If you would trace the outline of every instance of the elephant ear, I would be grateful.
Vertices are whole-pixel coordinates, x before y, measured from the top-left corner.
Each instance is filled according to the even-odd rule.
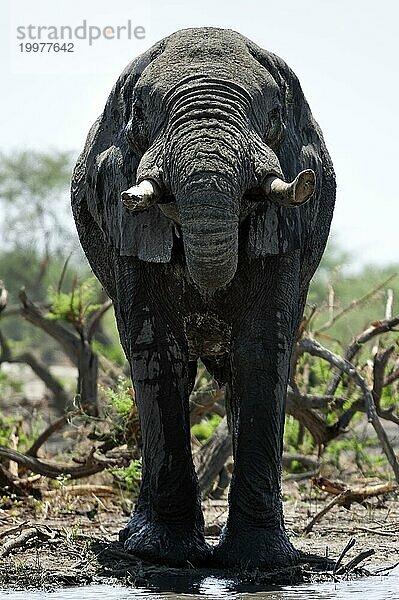
[[[308,254],[308,268],[311,277],[321,258],[327,240],[335,199],[335,177],[331,160],[325,145],[321,130],[312,115],[297,78],[283,60],[248,41],[248,48],[253,57],[269,72],[279,86],[283,102],[283,117],[286,130],[284,139],[276,152],[280,162],[286,181],[292,181],[303,169],[312,169],[316,175],[316,189],[309,201],[301,206],[292,208],[280,207],[267,202],[260,204],[255,212],[250,215],[250,225],[248,245],[248,253],[253,256],[264,256],[289,252],[300,249],[303,255]]]
[[[134,256],[148,262],[168,262],[171,257],[173,225],[156,206],[141,213],[131,213],[120,201],[121,192],[134,184],[140,158],[131,147],[126,136],[126,128],[131,115],[133,90],[144,69],[162,52],[167,40],[163,40],[129,64],[119,78],[109,96],[103,113],[92,127],[88,135],[85,147],[77,162],[72,179],[72,207],[82,244],[85,230],[94,228],[98,236],[102,236],[104,245],[115,255],[126,256]],[[97,258],[90,260],[90,249],[83,246],[95,273]],[[95,222],[87,223],[88,218]]]

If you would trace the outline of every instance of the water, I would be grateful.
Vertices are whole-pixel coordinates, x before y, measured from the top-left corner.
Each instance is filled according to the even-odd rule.
[[[166,579],[151,588],[128,588],[120,586],[98,585],[82,587],[59,589],[53,592],[33,591],[0,591],[0,600],[11,600],[146,600],[217,600],[227,598],[234,600],[306,600],[310,599],[321,600],[337,599],[342,600],[357,600],[361,598],[368,600],[399,600],[399,567],[388,576],[378,576],[355,581],[338,583],[308,584],[296,586],[276,586],[272,587],[238,584],[236,581],[209,577],[200,580]]]

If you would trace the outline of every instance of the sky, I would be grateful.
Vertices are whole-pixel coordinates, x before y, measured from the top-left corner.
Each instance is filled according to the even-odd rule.
[[[399,168],[398,79],[399,38],[397,29],[399,21],[399,3],[394,0],[282,0],[271,2],[264,0],[227,1],[202,0],[198,2],[157,0],[139,2],[130,0],[0,0],[0,66],[2,74],[0,124],[0,152],[8,153],[19,149],[53,150],[69,150],[77,155],[81,150],[90,126],[101,112],[114,82],[127,63],[160,39],[179,29],[200,26],[213,26],[235,29],[250,38],[259,45],[281,56],[298,75],[314,116],[321,126],[336,169],[338,192],[332,235],[337,244],[350,254],[349,266],[355,269],[370,263],[380,266],[399,262],[398,242],[399,210],[398,185],[393,182]],[[83,37],[84,21],[87,33],[86,39],[74,39],[74,52],[27,52],[18,45],[40,40],[28,39],[28,25],[34,25],[31,34],[37,37],[39,27],[81,27],[79,37]],[[87,39],[89,27],[107,27],[108,38]],[[127,39],[127,30],[120,29],[120,39],[112,39],[112,26],[115,36],[118,26],[127,27],[130,19],[131,39]],[[49,41],[46,36],[55,30],[41,29],[41,41]]]

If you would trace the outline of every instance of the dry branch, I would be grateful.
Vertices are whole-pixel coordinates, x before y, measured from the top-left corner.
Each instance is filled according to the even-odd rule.
[[[22,305],[21,313],[24,318],[41,329],[56,340],[62,347],[65,353],[78,370],[78,391],[83,402],[90,408],[90,412],[95,415],[97,414],[97,392],[98,364],[97,355],[92,349],[89,341],[82,331],[73,330],[64,325],[61,321],[48,318],[41,309],[28,298],[25,290],[21,290],[19,295]]]
[[[15,549],[23,546],[29,541],[33,539],[37,538],[42,541],[46,541],[54,537],[54,532],[45,526],[41,525],[39,526],[29,526],[23,531],[15,538],[8,539],[2,546],[0,549],[0,557],[4,557],[8,555],[11,551]],[[20,527],[24,526],[23,523]]]
[[[102,318],[111,307],[113,305],[112,300],[108,299],[95,311],[93,312],[88,321],[87,328],[87,338],[90,343],[94,336]]]
[[[341,501],[345,501],[345,496],[347,492],[345,491],[340,494],[334,498],[320,511],[316,514],[306,526],[303,531],[306,535],[312,530],[314,525],[321,520],[324,515],[328,512],[336,505],[341,503]]]
[[[61,465],[52,463],[48,463],[38,459],[7,448],[0,445],[0,457],[12,460],[36,473],[52,478],[56,478],[62,476],[69,476],[74,479],[82,478],[99,472],[105,469],[106,465],[98,463],[91,455],[79,466]]]
[[[387,320],[373,322],[370,326],[359,335],[354,338],[344,354],[344,360],[351,362],[362,346],[374,337],[394,330],[395,327],[399,325],[399,315]],[[337,366],[337,371],[332,376],[326,387],[325,393],[328,395],[334,394],[339,384],[341,378],[344,371]]]
[[[212,411],[216,403],[224,397],[224,389],[216,389],[212,388],[193,392],[190,396],[190,424],[192,425],[200,422],[205,415]]]
[[[343,372],[350,376],[359,387],[362,393],[364,402],[366,407],[369,421],[373,426],[380,441],[383,450],[387,457],[389,463],[393,469],[396,481],[399,482],[399,463],[384,429],[381,424],[376,409],[373,396],[364,379],[350,362],[335,354],[309,338],[305,338],[300,341],[301,350],[315,356],[322,358]],[[399,323],[399,316],[397,318]]]
[[[79,496],[87,494],[93,494],[97,496],[114,496],[118,493],[113,487],[104,485],[87,484],[85,485],[70,485],[50,490],[46,490],[42,492],[43,497],[51,497],[61,495],[68,495]]]
[[[69,412],[52,423],[41,433],[29,449],[25,453],[26,456],[37,457],[38,451],[45,442],[50,438],[52,434],[59,430],[73,417],[77,415],[82,413],[81,409],[77,409],[77,410]]]
[[[374,358],[373,371],[374,375],[373,380],[373,396],[378,416],[387,420],[389,420],[399,425],[399,417],[393,414],[395,406],[393,405],[386,409],[382,409],[380,404],[384,383],[384,374],[388,361],[394,350],[394,346],[390,346],[386,350],[378,351]]]
[[[398,491],[399,487],[396,483],[392,482],[368,486],[359,486],[351,488],[347,488],[343,483],[329,480],[322,477],[313,478],[313,483],[319,488],[327,493],[337,496],[345,492],[346,494],[345,500],[339,503],[346,508],[349,508],[353,502],[362,503],[367,499],[377,496]]]
[[[201,448],[193,457],[197,472],[201,491],[205,495],[210,489],[217,476],[222,470],[227,460],[232,452],[232,445],[231,436],[228,430],[227,418],[225,417],[221,421],[213,434]]]

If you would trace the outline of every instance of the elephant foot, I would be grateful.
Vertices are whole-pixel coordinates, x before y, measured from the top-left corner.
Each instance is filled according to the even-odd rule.
[[[220,541],[213,553],[213,565],[219,568],[237,568],[243,570],[257,569],[266,570],[298,565],[300,561],[300,552],[296,550],[290,541],[287,534],[283,528],[269,529],[255,527],[243,522],[237,522],[232,526],[228,522],[222,532]]]
[[[124,544],[124,550],[147,561],[174,566],[201,565],[206,563],[211,555],[211,548],[206,542],[202,531],[193,527],[188,528],[184,525],[156,522],[145,522],[142,515],[133,518],[119,534],[119,538]]]

